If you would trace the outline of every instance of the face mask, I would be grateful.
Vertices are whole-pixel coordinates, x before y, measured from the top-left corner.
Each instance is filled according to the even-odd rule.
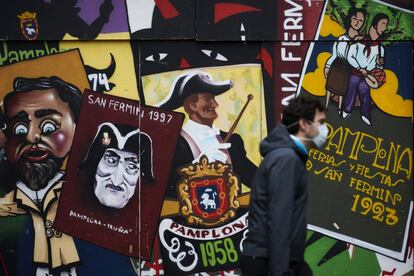
[[[300,138],[300,140],[309,141],[311,141],[319,148],[326,142],[328,134],[329,134],[329,130],[326,124],[322,124],[318,126],[318,134],[313,138]],[[299,123],[299,121],[296,122],[286,127],[287,128],[289,128]],[[310,124],[314,124],[313,122],[309,121]]]
[[[326,142],[329,131],[329,130],[326,124],[323,124],[318,126],[318,134],[313,138],[312,139],[313,143],[319,148]]]

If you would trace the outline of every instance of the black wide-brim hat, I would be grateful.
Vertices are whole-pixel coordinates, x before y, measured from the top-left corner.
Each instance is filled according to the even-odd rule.
[[[185,99],[189,96],[193,94],[200,93],[209,93],[215,96],[219,95],[227,91],[232,88],[233,84],[231,80],[219,81],[213,81],[210,75],[204,72],[197,71],[197,72],[186,73],[186,74],[179,77],[175,83],[172,91],[162,102],[158,104],[158,107],[169,110],[174,110],[182,106]]]

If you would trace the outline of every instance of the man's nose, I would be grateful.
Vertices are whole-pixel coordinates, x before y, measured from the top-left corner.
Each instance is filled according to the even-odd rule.
[[[124,164],[121,162],[119,162],[117,167],[115,171],[114,171],[112,175],[113,179],[113,184],[117,186],[121,184],[123,182],[124,168]]]
[[[33,127],[30,127],[28,132],[26,136],[26,140],[30,143],[34,144],[39,142],[40,140],[40,130]]]
[[[219,106],[217,101],[214,99],[212,101],[214,107],[218,107]]]

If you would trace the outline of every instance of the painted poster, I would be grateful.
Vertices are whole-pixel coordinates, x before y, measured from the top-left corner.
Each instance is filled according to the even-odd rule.
[[[89,88],[88,83],[79,52],[74,50],[65,53],[53,55],[0,67],[0,75],[2,80],[0,84],[0,94],[2,99],[1,116],[2,128],[1,135],[2,169],[1,173],[0,224],[1,231],[0,240],[3,255],[10,272],[14,274],[22,273],[27,275],[44,274],[54,270],[64,269],[69,272],[74,272],[79,257],[73,238],[56,230],[53,226],[60,193],[63,183],[64,171],[71,146],[82,98],[81,90]],[[15,265],[24,259],[25,266]]]
[[[243,186],[249,186],[260,159],[256,146],[264,130],[259,121],[252,119],[264,115],[261,73],[260,65],[244,64],[244,65],[208,67],[161,73],[145,76],[142,80],[147,102],[166,110],[185,111],[186,119],[179,137],[164,202],[158,233],[164,272],[174,274],[237,269],[241,249],[241,242],[247,230],[247,209],[249,193]],[[153,93],[145,91],[158,91]]]
[[[189,114],[182,105],[181,101],[172,105],[166,103],[174,101],[183,83],[183,90],[195,92],[201,88],[210,88],[205,92],[211,92],[212,96],[204,98],[210,102],[206,108],[210,110],[214,124],[213,128],[203,124],[207,134],[203,151],[212,165],[217,159],[228,165],[228,160],[223,155],[219,139],[225,140],[226,132],[230,131],[232,125],[245,105],[247,105],[230,139],[226,144],[231,147],[223,150],[233,156],[230,160],[235,160],[229,168],[239,175],[237,198],[241,206],[233,210],[229,207],[216,212],[208,207],[214,219],[208,221],[208,225],[195,225],[190,222],[195,215],[184,215],[180,210],[180,201],[181,195],[178,189],[178,182],[185,175],[180,175],[179,170],[196,163],[201,166],[200,159],[201,155],[188,150],[188,142],[180,135],[174,160],[172,173],[164,202],[161,222],[163,226],[162,233],[168,241],[169,235],[177,236],[179,232],[172,233],[164,226],[168,223],[176,223],[181,232],[183,228],[190,231],[204,229],[211,232],[217,231],[234,222],[238,230],[230,234],[225,230],[228,236],[206,236],[204,240],[185,235],[177,237],[183,245],[187,241],[194,245],[198,256],[198,262],[188,257],[182,262],[189,274],[199,271],[221,271],[227,268],[232,271],[237,269],[240,250],[240,241],[246,228],[245,218],[248,201],[248,189],[257,164],[261,161],[256,147],[266,131],[266,121],[265,104],[273,104],[266,97],[265,89],[271,90],[272,85],[273,59],[267,48],[258,43],[245,44],[241,43],[200,43],[192,41],[177,41],[163,42],[141,41],[137,43],[132,42],[133,53],[137,63],[136,70],[142,77],[138,79],[140,98],[150,105],[158,106],[165,109],[181,111]],[[167,252],[171,244],[162,243],[161,237],[159,237],[160,252],[154,252],[154,261],[139,264],[144,271],[164,270],[171,273],[182,273],[181,264],[176,255],[189,249],[185,247],[179,249],[170,257]],[[219,254],[220,263],[214,261],[202,263],[200,247],[208,243],[208,251],[216,240],[220,248],[226,247],[233,261],[224,260]],[[217,96],[216,104],[211,100],[216,93],[214,84],[221,84],[223,94]],[[198,194],[206,198],[216,196],[212,188],[204,187],[205,193]],[[230,198],[227,185],[222,187],[226,200]],[[208,147],[209,140],[212,144],[213,148]],[[215,132],[221,134],[213,138]],[[249,101],[249,94],[254,98]],[[229,217],[229,210],[234,215]],[[215,118],[216,109],[219,115]],[[263,119],[256,121],[257,116]],[[216,202],[216,208],[221,206]],[[222,179],[227,179],[224,174]],[[222,217],[227,214],[227,219]]]
[[[86,40],[95,39],[102,31],[109,32],[115,32],[126,31],[126,22],[125,4],[121,1],[114,1],[110,0],[98,1],[35,1],[23,0],[4,3],[1,10],[0,23],[0,39],[24,41],[75,39]]]
[[[311,180],[309,212],[308,220],[309,228],[340,240],[361,246],[399,260],[406,260],[410,225],[413,209],[412,151],[413,147],[412,137],[413,95],[412,77],[413,73],[412,61],[412,43],[397,40],[412,37],[413,12],[391,6],[373,2],[362,2],[358,5],[352,6],[348,3],[339,1],[329,1],[325,8],[324,15],[321,20],[320,40],[311,44],[300,93],[309,93],[321,97],[327,107],[330,132],[326,146],[322,149],[310,151],[308,164]]]
[[[83,102],[79,121],[66,174],[66,178],[54,227],[64,232],[128,256],[150,258],[153,241],[155,235],[176,143],[183,120],[182,114],[164,111],[153,107],[141,106],[138,102],[88,91],[83,94]],[[167,136],[170,143],[164,143]]]

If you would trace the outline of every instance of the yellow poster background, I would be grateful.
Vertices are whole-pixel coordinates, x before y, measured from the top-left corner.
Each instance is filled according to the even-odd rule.
[[[79,48],[84,64],[91,66],[97,69],[104,69],[108,67],[111,61],[110,53],[114,56],[116,67],[113,76],[108,79],[108,81],[117,85],[110,91],[105,93],[110,95],[128,98],[134,100],[138,100],[138,93],[136,77],[133,60],[134,61],[129,40],[121,40],[109,41],[101,42],[103,41],[60,41],[60,50]]]
[[[234,86],[228,91],[216,97],[218,105],[217,112],[219,115],[214,124],[218,128],[224,131],[228,131],[247,101],[247,96],[251,93],[254,97],[247,107],[235,130],[243,139],[248,158],[257,165],[260,163],[261,158],[259,150],[259,144],[266,134],[266,121],[262,77],[262,73],[260,65],[238,65],[236,66],[227,66],[202,68],[178,71],[173,71],[145,76],[142,79],[146,104],[157,106],[170,92],[177,77],[185,73],[195,71],[201,71],[209,73],[215,81],[233,80]],[[183,107],[181,107],[175,111],[185,113]],[[187,115],[185,121],[189,118]]]

